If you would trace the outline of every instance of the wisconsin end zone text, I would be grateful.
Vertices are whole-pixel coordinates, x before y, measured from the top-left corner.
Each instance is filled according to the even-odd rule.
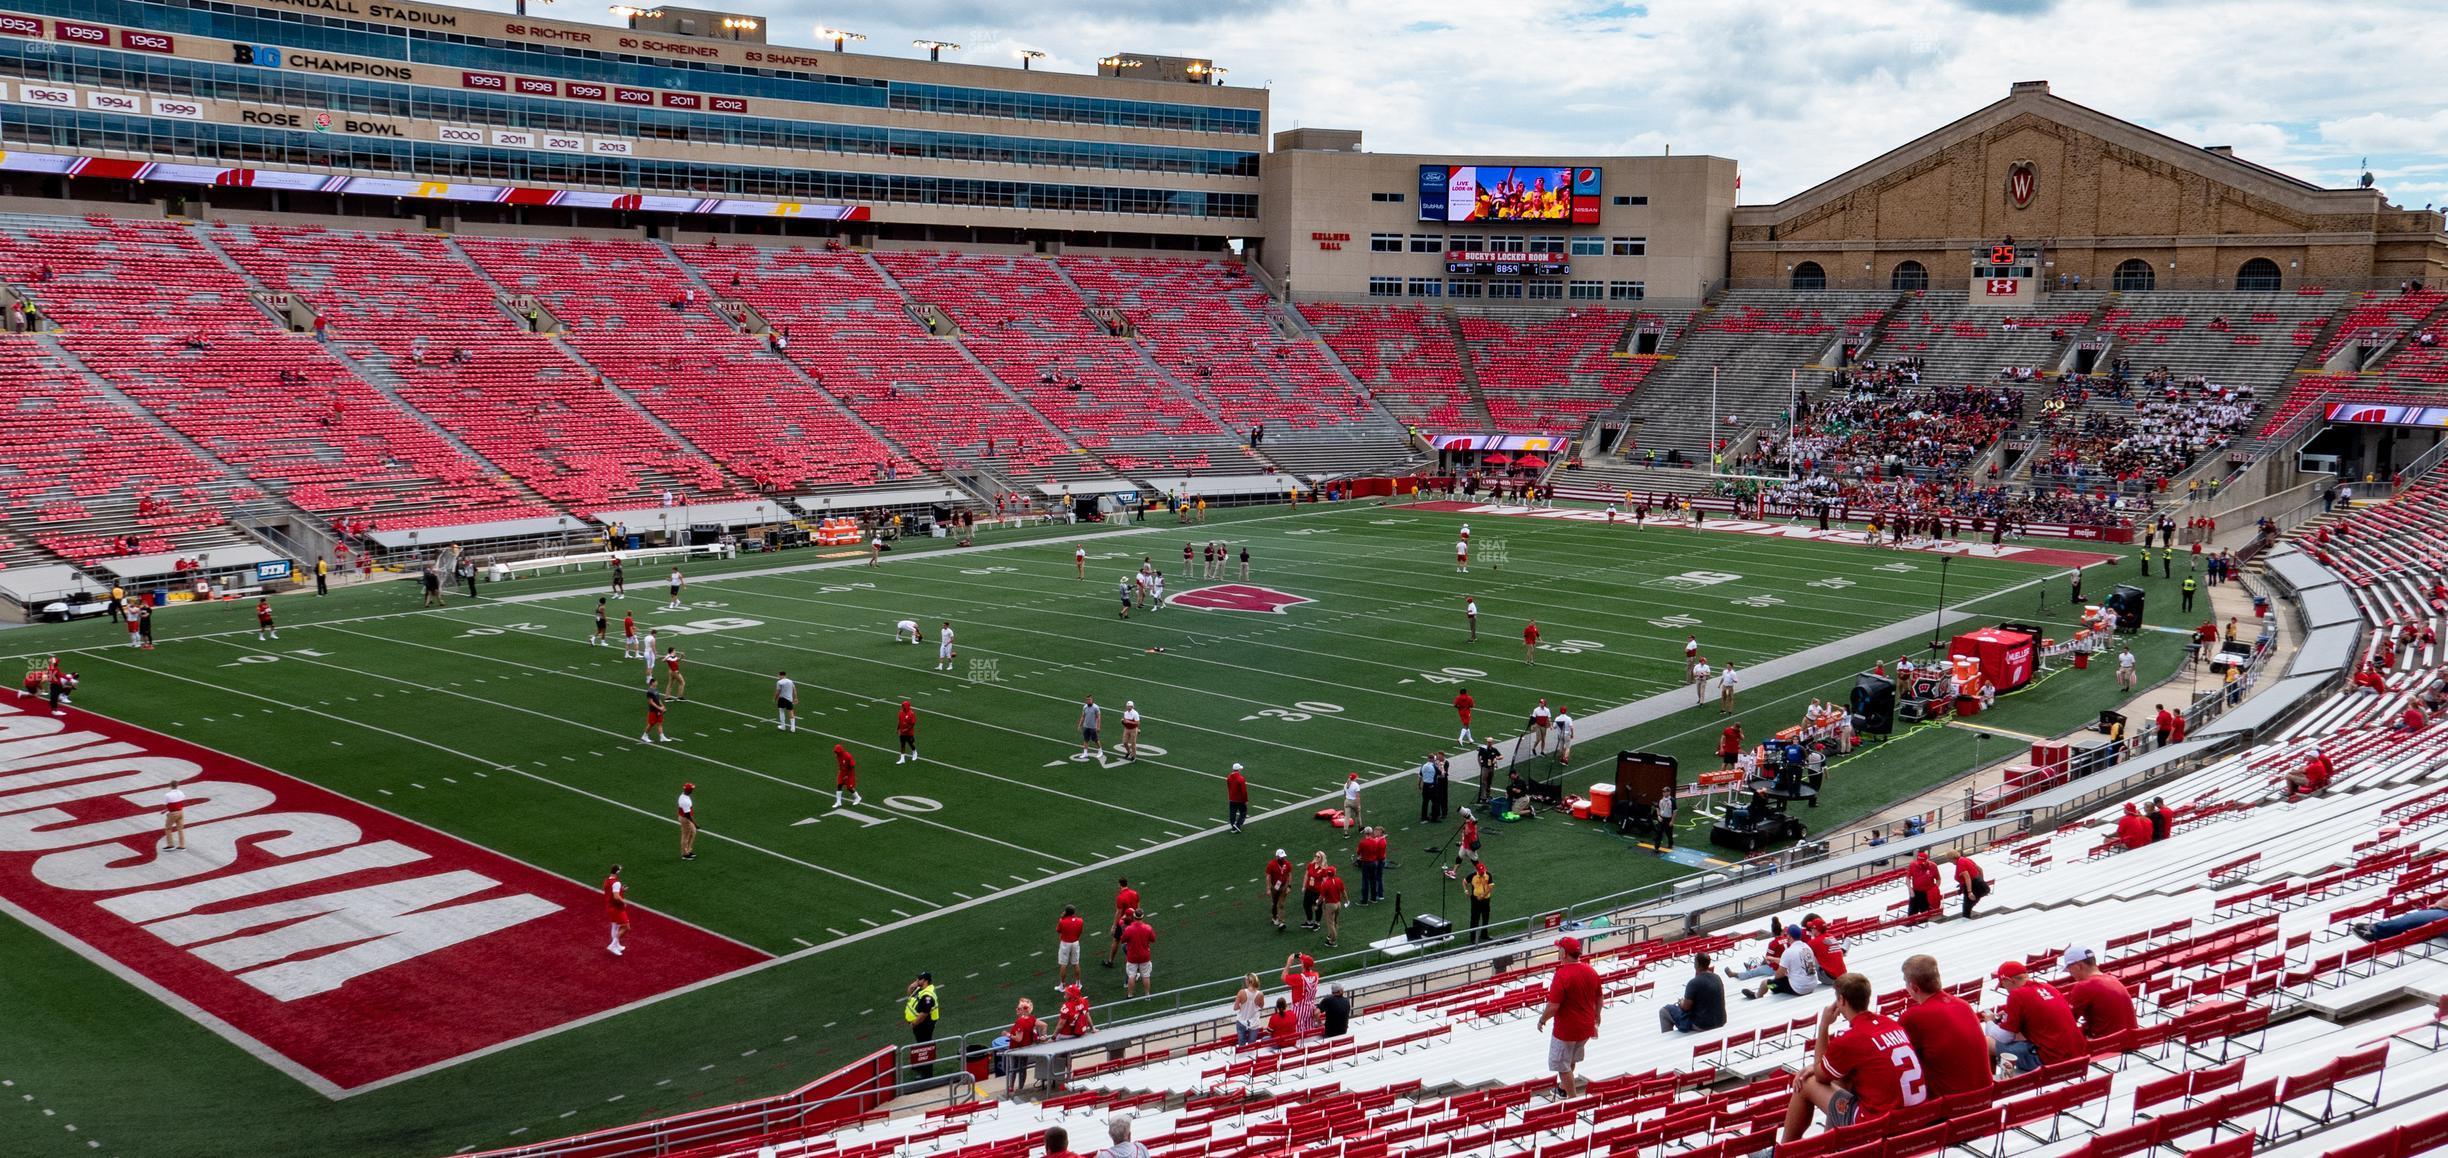
[[[676,921],[636,912],[631,936],[644,950],[618,959],[604,955],[601,904],[593,889],[429,829],[300,780],[169,737],[79,711],[60,718],[0,703],[0,906],[310,1085],[335,1097],[768,959],[765,953]],[[161,798],[173,779],[186,795],[186,850],[161,850]]]

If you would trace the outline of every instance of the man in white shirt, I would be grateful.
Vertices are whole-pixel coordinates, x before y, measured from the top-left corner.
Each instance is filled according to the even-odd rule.
[[[1731,714],[1738,685],[1738,672],[1734,665],[1728,665],[1718,677],[1721,714]]]
[[[795,682],[788,677],[786,671],[779,671],[776,676],[775,695],[777,714],[777,730],[796,732],[796,693]]]
[[[1787,930],[1789,943],[1785,951],[1774,964],[1775,974],[1760,987],[1741,990],[1746,999],[1756,999],[1768,993],[1802,996],[1815,991],[1819,985],[1816,957],[1806,938],[1805,930],[1796,924]]]
[[[922,632],[915,620],[906,618],[898,621],[895,626],[895,642],[907,642],[912,645],[918,645],[922,639]]]
[[[1699,646],[1696,639],[1696,635],[1688,636],[1685,648],[1685,655],[1687,666],[1699,658]]]
[[[1708,683],[1712,675],[1712,670],[1704,657],[1695,660],[1691,667],[1690,676],[1696,692],[1696,703],[1705,704],[1708,688]]]
[[[644,634],[642,642],[642,653],[650,684],[658,679],[657,665],[659,655],[657,636],[651,628]]]
[[[681,595],[684,585],[684,580],[681,570],[675,566],[671,571],[667,583],[668,593],[667,610],[681,610]]]
[[[2117,686],[2123,690],[2135,690],[2137,683],[2136,660],[2129,647],[2120,647],[2117,663],[2116,676]]]
[[[1471,642],[1477,639],[1477,628],[1478,608],[1474,597],[1466,597],[1464,612]]]
[[[695,860],[694,847],[697,834],[697,824],[694,817],[693,795],[694,783],[684,783],[676,803],[676,814],[680,827],[681,860]]]
[[[1569,765],[1575,734],[1575,723],[1567,706],[1558,711],[1553,721],[1556,735],[1558,761],[1561,764]]]
[[[954,645],[955,635],[950,621],[943,621],[939,634],[939,656],[937,670],[948,672],[953,670],[953,661],[956,655]]]
[[[1123,759],[1128,762],[1137,758],[1139,730],[1141,723],[1141,715],[1135,706],[1135,701],[1127,700],[1122,714],[1123,734],[1121,746]]]
[[[1545,753],[1553,718],[1552,711],[1543,697],[1537,701],[1531,714],[1530,722],[1533,735],[1533,755]]]
[[[1346,819],[1346,830],[1356,836],[1361,832],[1361,782],[1358,772],[1349,774],[1342,791],[1342,809]]]
[[[163,800],[164,825],[163,830],[163,849],[168,850],[185,850],[184,821],[184,807],[188,796],[180,789],[178,780],[173,780],[164,795]]]

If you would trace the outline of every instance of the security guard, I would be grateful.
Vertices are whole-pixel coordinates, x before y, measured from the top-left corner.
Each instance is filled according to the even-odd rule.
[[[933,1041],[940,1015],[937,991],[930,972],[921,971],[909,985],[904,1008],[904,1018],[911,1028],[914,1044],[925,1046]],[[913,1076],[930,1079],[935,1073],[935,1063],[931,1053],[923,1064],[912,1062]]]
[[[2147,545],[2141,549],[2139,557],[2140,567],[2143,577],[2148,578],[2151,552]]]
[[[329,567],[328,562],[323,556],[318,556],[315,566],[316,592],[318,596],[328,595],[328,583]]]
[[[112,623],[120,623],[125,609],[126,594],[122,585],[115,582],[110,591],[110,606],[109,613]]]
[[[2195,577],[2189,574],[2187,578],[2182,581],[2181,590],[2182,601],[2181,610],[2189,612],[2193,607],[2195,594],[2197,587],[2197,581]]]

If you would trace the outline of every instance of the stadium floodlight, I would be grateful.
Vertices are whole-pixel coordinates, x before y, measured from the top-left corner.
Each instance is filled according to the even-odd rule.
[[[1116,56],[1110,56],[1097,61],[1101,69],[1111,69],[1114,76],[1122,76],[1126,69],[1137,68],[1144,64],[1141,60]]]
[[[1207,71],[1210,78],[1209,83],[1220,86],[1224,83],[1223,77],[1230,70],[1223,66],[1210,66]]]
[[[514,7],[514,14],[520,16],[528,16],[528,7],[530,2],[548,5],[555,0],[516,0]]]
[[[820,27],[816,30],[818,36],[823,39],[831,40],[837,53],[846,51],[846,41],[864,41],[868,38],[863,34],[827,27]]]
[[[957,51],[963,46],[955,43],[932,39],[921,38],[911,41],[914,47],[926,49],[929,53],[929,61],[940,61],[940,52],[947,49]]]
[[[1015,56],[1022,60],[1024,71],[1029,71],[1033,60],[1045,58],[1048,54],[1044,51],[1031,49],[1023,49],[1015,51]]]
[[[615,15],[626,19],[633,28],[640,18],[654,18],[662,15],[660,9],[634,7],[629,5],[612,5],[609,10]]]
[[[755,18],[743,17],[726,17],[720,23],[720,27],[732,34],[735,40],[743,38],[746,33],[754,31],[761,26],[761,22]]]

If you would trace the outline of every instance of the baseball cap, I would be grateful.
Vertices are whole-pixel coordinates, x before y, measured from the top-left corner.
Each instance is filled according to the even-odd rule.
[[[1275,857],[1279,859],[1288,859],[1288,854],[1286,850],[1282,848],[1278,848],[1275,852]]]
[[[2026,976],[2028,971],[2020,960],[2009,960],[2002,963],[1995,971],[1993,976],[2001,980]]]
[[[693,792],[695,788],[694,783],[683,783],[683,792]]]
[[[1796,924],[1787,926],[1785,935],[1790,939],[1803,939],[1807,934],[1803,926]]]
[[[1466,807],[1460,810],[1462,815],[1466,818],[1472,818],[1474,815],[1471,809]]]
[[[1563,953],[1574,956],[1579,956],[1583,948],[1582,943],[1577,937],[1567,936],[1558,939],[1556,946]]]
[[[917,975],[918,979],[932,981],[932,976],[931,971],[920,971]]]
[[[2067,949],[2061,957],[2060,968],[2068,968],[2079,963],[2097,963],[2098,958],[2094,950],[2086,946],[2074,946]]]
[[[1236,771],[1240,771],[1244,770],[1243,765],[1237,762],[1231,765],[1231,770]]]
[[[1354,772],[1349,774],[1348,780],[1356,781],[1360,779],[1359,773]]]

